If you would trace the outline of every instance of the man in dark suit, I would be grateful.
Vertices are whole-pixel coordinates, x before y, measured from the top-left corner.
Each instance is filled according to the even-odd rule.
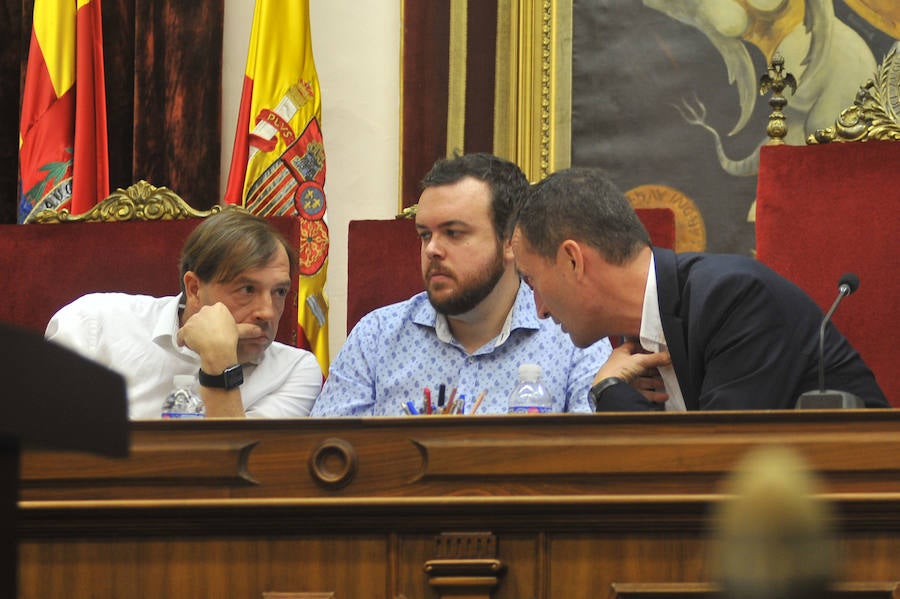
[[[512,244],[518,270],[534,292],[537,313],[561,323],[577,346],[585,346],[604,336],[622,335],[626,340],[597,373],[591,393],[598,410],[685,410],[793,408],[800,393],[818,388],[818,330],[824,314],[800,288],[749,257],[695,253],[679,254],[650,246],[649,237],[625,197],[599,170],[570,169],[553,174],[532,187],[517,217]],[[826,330],[825,369],[829,388],[851,392],[862,398],[868,407],[888,407],[887,401],[861,357],[831,323]],[[658,369],[665,389],[643,387],[644,395],[630,385]],[[658,386],[659,379],[647,377],[648,384]]]

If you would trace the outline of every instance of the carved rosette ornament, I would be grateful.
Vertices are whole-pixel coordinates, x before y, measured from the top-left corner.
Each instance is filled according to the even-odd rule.
[[[859,89],[853,104],[841,112],[833,127],[818,129],[807,138],[807,144],[820,144],[835,141],[840,142],[878,140],[887,140],[900,141],[900,82],[900,60],[897,60],[897,53],[900,42],[896,42],[890,50],[877,70],[874,79],[867,80]]]
[[[34,223],[88,222],[114,222],[134,220],[150,221],[155,220],[177,220],[191,218],[202,218],[221,211],[222,206],[213,206],[210,210],[202,211],[194,209],[173,191],[165,187],[156,187],[142,180],[124,189],[118,189],[87,212],[73,216],[67,208],[58,211],[47,209],[35,214]]]

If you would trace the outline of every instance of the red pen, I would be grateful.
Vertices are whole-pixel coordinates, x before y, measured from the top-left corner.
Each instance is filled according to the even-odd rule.
[[[431,390],[428,387],[424,387],[424,393],[425,413],[430,416],[432,413]]]

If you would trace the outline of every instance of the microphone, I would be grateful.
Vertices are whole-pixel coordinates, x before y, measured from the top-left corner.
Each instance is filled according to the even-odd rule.
[[[829,409],[844,408],[853,409],[866,407],[863,400],[854,394],[845,391],[825,390],[824,340],[826,326],[842,299],[857,290],[859,286],[859,277],[853,272],[841,276],[838,285],[838,295],[823,319],[819,329],[818,368],[818,391],[808,391],[800,395],[795,406],[796,409]]]

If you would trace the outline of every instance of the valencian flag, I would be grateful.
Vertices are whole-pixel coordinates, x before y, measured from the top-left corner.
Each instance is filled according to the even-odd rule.
[[[324,149],[320,127],[321,109],[320,90],[312,52],[308,0],[257,0],[256,4],[231,165],[225,197],[225,203],[242,205],[253,213],[265,216],[296,215],[301,218],[301,238],[297,241],[300,258],[300,276],[298,306],[298,345],[307,347],[316,355],[323,372],[327,373],[329,359],[327,321],[327,305],[324,295],[329,244],[324,187],[326,169]]]
[[[27,222],[40,210],[68,208],[73,214],[83,213],[107,196],[109,191],[107,131],[100,0],[35,0],[32,33],[22,102],[19,161],[20,167],[19,222]]]

